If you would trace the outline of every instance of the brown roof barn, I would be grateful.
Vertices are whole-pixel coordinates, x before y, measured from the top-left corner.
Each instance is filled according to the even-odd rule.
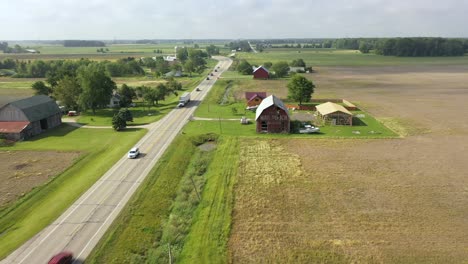
[[[352,120],[353,114],[344,107],[340,105],[331,102],[327,102],[316,106],[317,113],[320,118],[325,122],[329,122],[333,125],[348,125],[352,126]]]
[[[259,106],[263,99],[267,97],[266,94],[266,92],[246,92],[245,95],[247,102],[247,106],[249,107]]]
[[[288,110],[285,106],[282,101],[273,95],[271,95],[264,99],[258,107],[256,111],[256,129],[257,133],[290,133],[290,120]]]
[[[8,139],[15,140],[22,140],[39,134],[46,130],[61,125],[61,112],[57,104],[50,97],[43,95],[39,95],[9,103],[0,108],[0,134],[1,134]]]
[[[256,79],[269,79],[269,71],[265,68],[262,66],[257,67],[259,68],[254,69],[253,74],[253,78]]]

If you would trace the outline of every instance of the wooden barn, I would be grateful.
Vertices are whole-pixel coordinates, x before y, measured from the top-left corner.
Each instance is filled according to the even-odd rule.
[[[265,68],[262,66],[257,67],[259,68],[254,69],[253,74],[253,78],[256,79],[269,79],[270,75],[269,71]]]
[[[262,100],[266,98],[266,92],[246,92],[245,95],[245,99],[247,100],[247,104],[248,108],[250,108],[258,106],[262,101]]]
[[[328,122],[332,124],[333,125],[347,125],[352,126],[352,122],[353,114],[344,107],[340,105],[331,102],[327,102],[316,106],[317,114],[324,122]]]
[[[279,99],[273,95],[272,95],[264,99],[258,107],[256,111],[256,129],[257,133],[290,133],[290,119],[288,111],[283,102]]]
[[[46,130],[59,126],[61,123],[61,112],[56,102],[49,97],[44,95],[39,95],[9,103],[0,108],[0,133],[8,139],[15,140],[19,140],[26,139],[39,134]]]

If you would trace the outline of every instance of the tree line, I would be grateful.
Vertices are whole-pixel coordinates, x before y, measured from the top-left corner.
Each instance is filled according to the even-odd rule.
[[[375,43],[374,48],[376,54],[388,56],[420,57],[450,56],[463,56],[465,52],[468,52],[468,40],[439,38],[391,38],[389,39],[385,39],[379,40]]]
[[[271,71],[270,76],[272,78],[280,78],[284,77],[288,75],[290,71],[290,67],[299,67],[304,68],[296,71],[296,73],[304,73],[307,71],[311,72],[313,71],[312,67],[308,67],[302,58],[293,60],[289,63],[285,61],[279,61],[275,63],[267,62],[263,63],[262,66]],[[252,75],[254,70],[255,65],[251,65],[248,61],[244,59],[245,60],[236,61],[237,64],[236,69],[238,72],[244,75]]]
[[[161,83],[154,87],[141,86],[134,88],[124,84],[118,89],[105,67],[102,63],[94,62],[87,60],[83,60],[78,64],[74,64],[67,60],[62,70],[53,74],[48,74],[49,77],[45,81],[38,81],[33,83],[32,87],[36,94],[42,94],[50,96],[57,100],[68,109],[83,110],[92,110],[94,114],[97,109],[108,107],[111,98],[116,91],[120,98],[119,107],[127,107],[131,106],[134,99],[139,98],[147,102],[149,106],[157,105],[159,101],[164,100],[167,95],[172,93],[177,95],[177,91],[182,89],[182,84],[173,79],[169,79],[166,83]]]
[[[100,41],[90,40],[64,40],[63,42],[63,46],[66,47],[104,47],[106,46],[104,42]]]
[[[76,61],[68,60],[50,60],[46,61],[42,60],[15,60],[8,58],[0,62],[0,69],[9,69],[14,71],[16,73],[11,77],[20,78],[48,78],[52,76],[59,75],[66,71],[75,70],[82,65],[91,63],[91,61],[87,59],[81,59]],[[120,59],[114,62],[110,61],[105,61],[99,62],[107,71],[112,77],[131,76],[143,75],[144,71],[139,60],[131,57]]]
[[[351,38],[329,39],[296,39],[251,41],[251,43],[255,43],[257,51],[262,51],[268,48],[329,48],[359,50],[363,53],[368,53],[373,50],[377,55],[394,56],[419,57],[426,56],[462,56],[468,52],[468,39],[444,38],[432,38],[415,37],[411,38]]]

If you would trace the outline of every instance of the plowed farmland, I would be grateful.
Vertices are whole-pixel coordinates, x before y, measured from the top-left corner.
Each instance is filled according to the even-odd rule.
[[[468,162],[468,103],[468,70],[466,66],[426,67],[403,67],[357,68],[320,68],[312,77],[317,86],[316,98],[336,97],[352,100],[402,135],[401,139],[367,140],[244,140],[241,146],[241,160],[235,192],[232,231],[229,243],[230,261],[234,263],[465,263],[468,258]]]

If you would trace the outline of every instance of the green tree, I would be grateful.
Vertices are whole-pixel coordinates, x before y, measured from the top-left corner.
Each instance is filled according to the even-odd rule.
[[[254,72],[253,71],[252,65],[245,60],[243,60],[238,64],[237,68],[237,71],[242,74],[245,75],[250,75]]]
[[[108,105],[113,92],[116,88],[116,84],[112,80],[106,73],[106,71],[103,65],[94,63],[86,66],[81,66],[78,70],[78,78],[82,91],[79,98],[78,103],[83,110],[91,109],[94,115],[96,110],[97,109]]]
[[[119,131],[124,129],[127,125],[126,123],[127,119],[127,115],[126,111],[129,111],[125,109],[121,109],[115,114],[114,115],[112,121],[112,125],[114,129],[114,130]]]
[[[369,53],[371,48],[369,43],[365,42],[366,41],[361,41],[359,45],[359,51],[362,53]]]
[[[166,84],[167,90],[171,92],[175,92],[179,90],[182,90],[182,84],[174,79],[175,78],[169,78]]]
[[[123,107],[127,107],[131,105],[132,103],[132,101],[136,96],[135,90],[131,87],[125,84],[123,84],[121,88],[120,88],[118,92],[121,97],[120,100],[120,106]]]
[[[276,77],[280,78],[283,77],[287,76],[289,71],[289,66],[287,62],[283,61],[276,62],[278,63],[273,64],[272,69],[275,73]]]
[[[211,56],[214,55],[218,55],[219,53],[219,48],[212,44],[207,47],[206,48],[207,53]]]
[[[50,87],[46,86],[46,84],[42,81],[37,81],[33,83],[32,88],[35,92],[33,93],[36,95],[47,95],[47,96],[52,93],[52,91]]]
[[[184,48],[178,48],[176,52],[176,55],[177,59],[183,63],[188,59],[188,52],[187,48],[183,47]]]
[[[289,98],[295,101],[299,101],[299,105],[302,105],[302,102],[309,102],[311,98],[311,96],[314,91],[315,86],[312,81],[309,80],[303,76],[296,74],[287,85],[288,89],[288,98]]]
[[[192,72],[196,71],[195,70],[195,66],[192,60],[186,60],[184,64],[184,68],[185,72],[188,72],[190,77],[192,76]]]
[[[292,67],[304,67],[305,69],[306,65],[303,59],[299,59],[297,60],[293,60],[291,64]]]
[[[271,68],[273,64],[270,62],[267,62],[263,63],[263,66],[268,69],[270,69]]]
[[[74,109],[74,110],[78,109],[79,104],[78,103],[80,95],[82,90],[78,81],[75,77],[70,76],[66,76],[57,82],[57,83],[53,91],[53,95],[62,104],[69,109]]]
[[[165,84],[160,83],[155,89],[156,98],[155,96],[156,105],[158,105],[160,100],[161,101],[164,100],[166,95],[168,94],[168,90]]]

